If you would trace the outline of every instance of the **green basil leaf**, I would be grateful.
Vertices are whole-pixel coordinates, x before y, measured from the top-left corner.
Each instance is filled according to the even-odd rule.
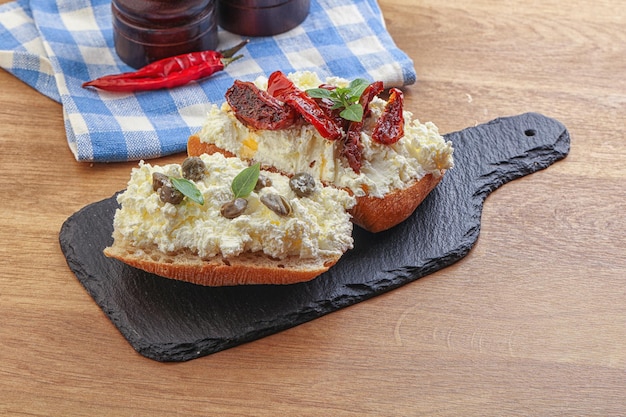
[[[340,114],[341,117],[350,121],[360,122],[363,117],[363,107],[358,103],[361,96],[365,90],[370,84],[367,80],[359,78],[351,81],[347,87],[338,87],[332,90],[320,88],[305,90],[310,97],[317,98],[324,98],[332,100],[333,104],[332,109],[343,109]]]
[[[260,172],[260,162],[248,167],[243,170],[234,178],[232,183],[231,188],[235,196],[234,198],[244,198],[248,196],[254,189],[258,180]]]
[[[313,88],[315,89],[310,89],[306,90],[307,95],[308,95],[313,98],[331,98],[332,93],[330,90],[322,88]]]
[[[197,203],[201,205],[205,204],[203,196],[195,184],[187,179],[183,178],[170,177],[170,180],[173,186],[185,196]]]
[[[363,108],[360,104],[356,103],[349,106],[344,109],[340,114],[341,117],[347,120],[356,122],[360,122],[363,117]]]
[[[351,89],[348,87],[336,87],[336,88],[332,90],[333,94],[337,96],[338,97],[342,97],[351,92]]]
[[[351,81],[349,85],[349,88],[351,92],[351,96],[356,98],[356,100],[358,100],[364,91],[369,85],[370,84],[367,80],[363,79],[356,79],[352,81]]]

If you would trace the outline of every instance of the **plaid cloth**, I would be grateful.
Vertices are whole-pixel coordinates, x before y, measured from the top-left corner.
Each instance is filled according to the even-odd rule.
[[[210,103],[222,104],[224,93],[235,79],[250,80],[277,70],[287,73],[300,70],[316,71],[323,78],[334,75],[350,79],[360,77],[372,80],[382,80],[387,87],[408,85],[415,82],[416,76],[412,60],[396,46],[386,29],[381,12],[375,0],[311,0],[310,14],[300,26],[286,33],[271,37],[254,38],[242,51],[244,58],[234,62],[224,70],[204,80],[173,89],[134,93],[114,93],[81,88],[83,82],[105,75],[133,70],[119,59],[114,50],[110,0],[18,0],[0,6],[0,66],[43,94],[62,104],[68,144],[78,161],[108,162],[147,159],[185,151],[187,138],[200,129]],[[219,49],[225,49],[241,41],[242,37],[219,29]]]

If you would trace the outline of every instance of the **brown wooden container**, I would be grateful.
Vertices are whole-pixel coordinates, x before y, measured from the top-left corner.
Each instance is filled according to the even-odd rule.
[[[135,68],[139,68],[159,59],[190,52],[204,50],[214,50],[218,44],[217,33],[216,5],[215,0],[112,0],[112,7],[115,49],[119,57],[126,63]]]
[[[309,12],[310,0],[217,0],[218,18],[218,24],[227,31],[246,36],[269,36],[285,32],[294,28],[305,20]]]

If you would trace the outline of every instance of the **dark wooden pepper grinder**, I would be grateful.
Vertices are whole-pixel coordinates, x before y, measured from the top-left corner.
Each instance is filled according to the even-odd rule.
[[[125,63],[134,68],[139,68],[159,59],[190,52],[205,50],[215,50],[218,42],[217,29],[216,0],[112,0],[112,7],[114,38],[115,49],[118,55]]]
[[[240,35],[253,37],[262,36],[271,36],[291,30],[303,22],[309,13],[310,7],[310,0],[217,0],[218,22],[223,29]]]

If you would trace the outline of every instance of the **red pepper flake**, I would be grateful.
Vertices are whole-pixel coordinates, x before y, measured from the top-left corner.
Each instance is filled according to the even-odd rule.
[[[136,71],[119,74],[109,75],[83,83],[82,87],[95,87],[103,90],[123,92],[143,91],[177,87],[209,76],[224,69],[230,63],[242,57],[242,55],[234,56],[234,54],[247,44],[247,39],[234,47],[224,51],[204,51],[188,53],[162,59],[147,65]]]
[[[392,88],[390,91],[390,96],[387,104],[381,116],[377,121],[372,134],[372,139],[377,142],[386,145],[390,145],[395,143],[404,136],[403,100],[403,94],[398,88]]]

